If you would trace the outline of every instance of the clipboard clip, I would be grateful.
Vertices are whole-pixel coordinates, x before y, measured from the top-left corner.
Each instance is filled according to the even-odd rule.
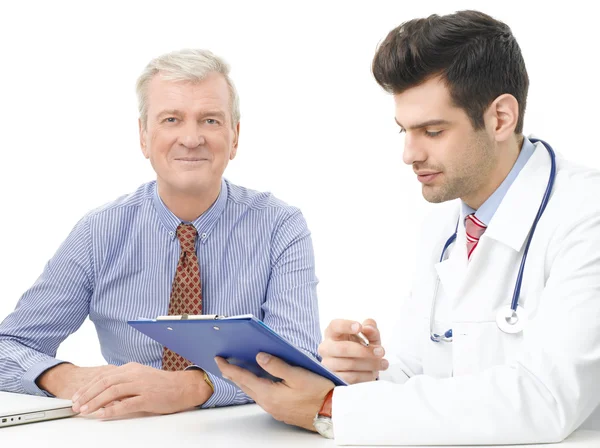
[[[197,315],[183,314],[181,315],[175,315],[159,316],[155,319],[158,321],[175,320],[216,320],[226,318],[226,316],[218,315],[214,314],[210,315]]]

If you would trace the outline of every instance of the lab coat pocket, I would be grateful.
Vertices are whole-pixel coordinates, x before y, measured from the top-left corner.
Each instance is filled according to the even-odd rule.
[[[467,323],[455,323],[453,333],[453,375],[458,376],[478,373],[491,367],[502,364],[511,363],[517,357],[518,340],[521,336],[507,334],[498,329],[495,321]]]
[[[424,319],[423,324],[427,331],[422,337],[423,344],[422,353],[423,374],[437,378],[447,378],[452,376],[453,361],[452,358],[452,343],[442,342],[433,342],[429,336],[429,319]],[[442,324],[438,328],[450,328],[443,326],[449,324]]]

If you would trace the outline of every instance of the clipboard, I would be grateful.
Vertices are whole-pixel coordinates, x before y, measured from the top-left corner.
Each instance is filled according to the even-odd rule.
[[[260,377],[278,381],[282,380],[271,375],[256,363],[256,355],[260,352],[268,353],[281,359],[293,366],[301,367],[329,379],[337,386],[348,385],[343,380],[330,371],[317,360],[306,354],[280,336],[268,326],[251,314],[230,317],[215,315],[185,315],[160,316],[155,319],[141,319],[127,321],[131,326],[152,339],[194,363],[205,371],[233,384],[230,380],[225,380],[215,362],[213,357],[220,356],[230,363],[246,369]]]

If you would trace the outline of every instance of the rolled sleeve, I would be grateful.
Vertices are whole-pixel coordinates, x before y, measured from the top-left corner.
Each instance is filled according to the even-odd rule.
[[[43,357],[40,361],[33,365],[25,372],[21,378],[21,384],[25,393],[33,395],[52,397],[55,396],[44,390],[39,388],[36,383],[37,378],[47,370],[65,362],[64,361],[49,357]]]
[[[38,376],[50,368],[63,362],[54,358],[60,344],[71,334],[77,331],[88,315],[90,298],[94,287],[94,277],[91,256],[91,239],[87,222],[84,217],[76,226],[54,256],[47,264],[43,272],[36,282],[20,299],[15,310],[0,324],[0,390],[11,392],[46,395],[35,383]]]

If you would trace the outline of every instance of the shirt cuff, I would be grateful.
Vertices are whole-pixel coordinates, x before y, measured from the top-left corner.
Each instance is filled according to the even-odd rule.
[[[23,375],[21,379],[21,383],[23,388],[27,394],[48,397],[53,397],[55,396],[37,386],[36,381],[41,374],[50,369],[60,364],[65,363],[65,361],[55,359],[55,358],[48,357],[48,358],[43,359],[30,367]]]
[[[223,406],[245,404],[253,401],[237,387],[221,378],[206,372],[212,382],[214,387],[214,392],[210,398],[200,407],[204,408],[210,408]]]

